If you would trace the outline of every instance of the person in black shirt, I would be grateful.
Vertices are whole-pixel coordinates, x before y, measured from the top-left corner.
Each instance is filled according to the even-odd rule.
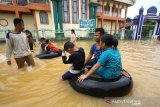
[[[69,79],[74,76],[80,73],[81,73],[82,70],[84,66],[85,57],[85,53],[83,48],[81,48],[75,47],[73,43],[68,41],[68,43],[67,41],[64,45],[64,48],[62,52],[62,60],[64,64],[72,64],[72,65],[69,70],[70,71],[68,71],[64,74],[62,75],[62,79],[65,80]],[[70,55],[68,59],[68,61],[66,56],[65,54],[65,51],[69,53]]]

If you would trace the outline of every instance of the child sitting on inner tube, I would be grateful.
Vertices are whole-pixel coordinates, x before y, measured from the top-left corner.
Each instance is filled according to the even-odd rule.
[[[105,50],[101,55],[98,61],[87,73],[82,75],[79,77],[78,78],[79,81],[82,81],[88,77],[92,74],[94,73],[102,77],[103,78],[108,80],[109,79],[115,79],[119,77],[120,76],[120,72],[122,67],[121,58],[120,54],[117,48],[118,44],[118,40],[114,38],[113,37],[112,35],[108,34],[104,34],[101,38],[100,43],[100,47]]]
[[[46,42],[46,50],[49,52],[59,53],[58,54],[60,57],[62,53],[62,50],[58,48],[57,48],[51,43],[49,39],[47,39]]]
[[[82,72],[84,65],[85,57],[85,53],[83,48],[79,48],[75,46],[74,45],[73,43],[68,41],[68,43],[67,41],[64,45],[64,49],[62,51],[62,59],[64,64],[72,64],[72,65],[69,70],[70,71],[68,71],[64,74],[62,75],[62,79],[65,80],[69,79],[74,76]],[[69,53],[70,55],[68,59],[68,61],[65,53],[65,51]]]
[[[41,39],[40,37],[40,44],[39,51],[37,57],[39,55],[46,54],[47,53],[46,48],[46,39],[42,37]]]

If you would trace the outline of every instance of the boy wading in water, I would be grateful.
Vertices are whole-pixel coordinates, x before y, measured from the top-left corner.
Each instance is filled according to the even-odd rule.
[[[25,62],[27,62],[28,66],[34,66],[35,64],[34,60],[31,53],[27,39],[27,37],[25,33],[23,33],[24,27],[24,23],[22,19],[17,18],[16,17],[13,21],[15,27],[14,31],[9,33],[6,38],[6,60],[8,65],[11,65],[11,56],[12,52],[13,52],[15,60],[17,64],[18,68],[20,68],[24,67]]]

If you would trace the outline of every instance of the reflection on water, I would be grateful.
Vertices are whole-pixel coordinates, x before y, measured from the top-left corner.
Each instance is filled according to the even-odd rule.
[[[5,56],[0,54],[0,63],[5,61]]]
[[[12,65],[8,66],[5,62],[4,56],[5,54],[5,45],[0,44],[0,107],[105,107],[107,105],[103,99],[96,98],[81,94],[73,90],[68,83],[68,81],[61,81],[60,79],[62,74],[68,69],[70,65],[64,65],[62,62],[60,57],[58,58],[47,60],[40,60],[35,57],[36,67],[31,70],[33,71],[27,72],[30,68],[26,67],[22,69],[18,70],[16,65],[14,59],[12,59]],[[160,63],[159,58],[160,60],[160,42],[154,41],[143,41],[139,42],[129,41],[120,41],[119,48],[122,58],[123,67],[133,76],[134,86],[131,93],[127,97],[160,97],[160,83],[159,84],[160,78],[160,66],[159,68]],[[84,47],[86,53],[88,53],[90,47],[93,42],[91,41],[82,41],[78,42],[78,46]],[[54,45],[61,47],[64,42],[57,43]],[[36,50],[39,48],[37,46]]]

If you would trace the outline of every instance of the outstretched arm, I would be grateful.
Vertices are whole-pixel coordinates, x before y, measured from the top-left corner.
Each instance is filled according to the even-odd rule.
[[[79,81],[82,81],[94,73],[101,65],[98,63],[97,63],[91,68],[92,69],[88,71],[87,74],[84,74],[79,77],[78,78]]]
[[[93,55],[89,53],[87,57],[87,59],[86,59],[84,64],[87,64],[90,59],[91,61],[91,59]]]

